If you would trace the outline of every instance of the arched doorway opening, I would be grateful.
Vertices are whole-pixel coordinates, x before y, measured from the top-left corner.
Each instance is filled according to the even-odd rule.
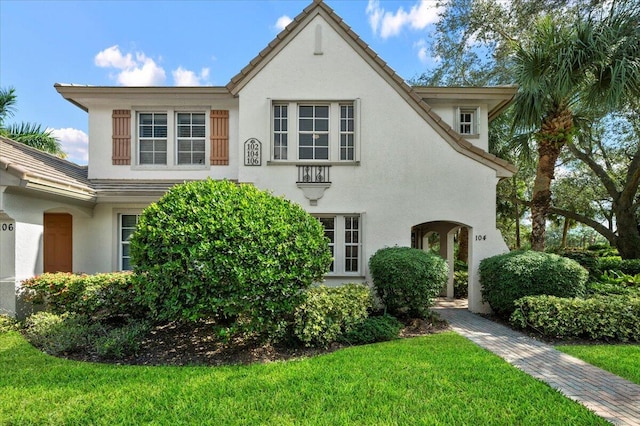
[[[467,276],[470,277],[469,265],[471,265],[472,255],[469,249],[469,237],[471,233],[471,228],[462,223],[446,221],[432,221],[416,225],[411,228],[411,239],[412,247],[427,251],[432,251],[438,254],[447,261],[449,271],[449,275],[446,287],[442,289],[441,295],[445,296],[449,299],[454,299],[456,295],[454,284],[454,274],[456,270],[456,259],[459,271],[461,267],[466,269]],[[467,288],[457,293],[467,296],[468,288],[468,283]]]

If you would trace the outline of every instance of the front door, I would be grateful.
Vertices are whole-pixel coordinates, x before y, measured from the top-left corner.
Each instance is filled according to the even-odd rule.
[[[72,272],[72,217],[70,214],[46,213],[44,215],[44,272]]]

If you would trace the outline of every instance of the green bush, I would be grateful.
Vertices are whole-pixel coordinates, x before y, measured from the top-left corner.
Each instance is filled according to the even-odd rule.
[[[107,273],[91,275],[66,273],[46,273],[23,281],[22,285],[26,292],[25,300],[39,304],[43,303],[50,312],[60,314],[67,312],[90,316],[96,319],[109,318],[118,316],[141,317],[145,315],[145,308],[136,302],[132,281],[132,274],[127,272]]]
[[[629,275],[635,275],[640,274],[640,259],[626,259],[624,260],[618,256],[613,256],[611,257],[604,257],[597,259],[594,268],[593,273],[596,277],[600,277],[603,274],[609,271],[613,271]]]
[[[307,346],[326,346],[335,341],[343,333],[350,330],[368,316],[368,311],[372,305],[372,299],[369,287],[361,284],[346,284],[339,287],[330,287],[322,286],[309,288],[306,293],[306,299],[296,310],[294,316],[294,334],[296,338]]]
[[[39,312],[30,316],[25,320],[24,333],[27,340],[32,344],[50,355],[59,355],[82,351],[86,351],[91,345],[92,338],[96,335],[97,329],[101,327],[98,323],[90,324],[85,317],[71,313],[56,314],[49,312]]]
[[[130,355],[136,354],[140,347],[141,341],[145,334],[149,331],[150,327],[148,323],[144,322],[131,322],[120,327],[109,330],[103,335],[96,338],[93,344],[94,349],[98,355],[104,358],[120,359]]]
[[[369,263],[374,285],[378,295],[388,311],[392,314],[406,314],[423,318],[429,315],[429,308],[433,303],[435,298],[446,284],[448,277],[448,268],[446,262],[438,256],[420,250],[407,247],[391,247],[378,250],[370,259]]]
[[[595,340],[640,341],[640,298],[631,298],[624,296],[597,296],[589,299],[571,298],[562,298],[551,296],[529,296],[515,301],[516,308],[512,315],[510,320],[513,325],[523,329],[528,328],[539,332],[548,337],[555,338],[586,338]]]
[[[386,314],[381,316],[372,316],[368,317],[361,322],[357,324],[350,330],[346,332],[338,339],[340,342],[354,345],[374,343],[379,342],[393,340],[398,338],[400,332],[404,326],[400,321],[391,315]]]
[[[582,297],[585,293],[585,287],[588,277],[588,272],[575,261],[553,254],[531,251],[516,251],[483,259],[480,264],[480,278],[482,285],[483,299],[488,302],[496,314],[507,317],[515,310],[514,301],[524,296],[541,295],[552,295],[560,297]]]
[[[135,280],[140,302],[149,308],[154,318],[165,320],[196,320],[211,317],[231,333],[238,331],[255,333],[268,338],[279,338],[292,319],[293,310],[303,301],[304,289],[321,280],[331,264],[331,254],[320,222],[297,205],[247,184],[237,185],[231,182],[207,179],[174,186],[161,199],[144,209],[137,228],[130,241],[132,262],[137,276]]]
[[[454,297],[458,299],[466,299],[468,296],[468,271],[454,271]]]
[[[6,315],[0,315],[0,333],[4,333],[10,331],[14,331],[18,330],[19,326],[18,322],[13,318],[10,317]]]

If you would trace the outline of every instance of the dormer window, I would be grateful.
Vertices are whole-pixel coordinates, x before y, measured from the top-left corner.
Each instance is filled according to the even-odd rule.
[[[457,118],[456,129],[458,133],[464,136],[477,136],[479,133],[478,116],[479,118],[478,108],[474,107],[458,107],[457,110]]]

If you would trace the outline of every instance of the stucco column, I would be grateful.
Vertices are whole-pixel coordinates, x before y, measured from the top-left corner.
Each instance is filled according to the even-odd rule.
[[[15,226],[15,222],[4,210],[4,191],[7,186],[0,186],[0,314],[14,316],[16,313],[16,288],[15,265],[15,244],[16,240],[15,236],[16,232]]]

